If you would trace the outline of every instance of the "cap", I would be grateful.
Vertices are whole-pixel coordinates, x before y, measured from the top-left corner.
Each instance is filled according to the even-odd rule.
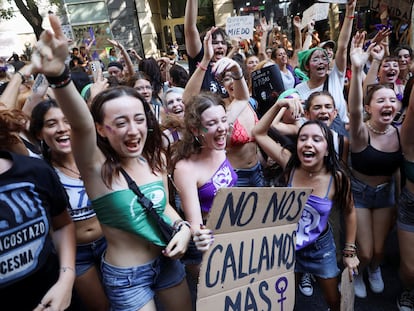
[[[319,44],[319,47],[323,48],[328,47],[332,47],[330,48],[335,49],[336,45],[336,43],[335,42],[331,40],[326,40],[328,41],[325,41]]]
[[[123,70],[123,67],[121,63],[120,62],[112,61],[114,62],[110,62],[107,67],[107,68],[112,67],[116,67],[120,69],[121,70]]]

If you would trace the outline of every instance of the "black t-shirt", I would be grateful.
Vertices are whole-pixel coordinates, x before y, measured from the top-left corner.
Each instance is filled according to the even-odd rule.
[[[51,218],[60,214],[69,206],[68,197],[57,176],[53,169],[43,160],[16,154],[0,150],[0,157],[10,159],[13,163],[11,168],[0,175],[0,288],[4,287],[19,281],[41,269],[45,264],[53,249],[50,232],[51,228]]]
[[[206,70],[201,89],[205,91],[210,91],[218,94],[224,98],[228,97],[227,91],[225,89],[217,80],[215,76],[212,72],[212,67],[210,62]],[[197,67],[197,64],[202,61],[202,60],[204,53],[203,47],[195,58],[188,57],[189,70],[190,76],[193,74]]]

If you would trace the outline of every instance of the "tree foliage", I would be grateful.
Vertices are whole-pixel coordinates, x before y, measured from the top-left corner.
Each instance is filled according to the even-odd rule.
[[[36,36],[36,38],[39,38],[41,33],[42,33],[43,29],[42,25],[43,19],[39,12],[38,1],[32,0],[7,0],[8,4],[10,5],[14,2],[16,6],[20,12],[30,25],[31,25]],[[1,7],[0,12],[0,19],[10,19],[15,16],[14,12],[12,7],[4,8],[4,0],[0,0]],[[62,1],[58,0],[49,0],[49,5],[56,5],[60,8],[62,4]]]

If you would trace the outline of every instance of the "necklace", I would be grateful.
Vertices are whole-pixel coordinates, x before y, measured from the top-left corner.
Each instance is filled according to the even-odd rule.
[[[376,134],[383,135],[387,133],[388,133],[391,128],[389,125],[384,131],[380,131],[376,129],[371,125],[369,121],[366,122],[366,123],[368,127],[372,132]]]
[[[77,175],[80,180],[82,179],[80,172],[76,170],[74,170],[54,160],[55,161],[51,161],[54,163],[59,167],[66,169],[68,171],[69,171],[74,174]]]

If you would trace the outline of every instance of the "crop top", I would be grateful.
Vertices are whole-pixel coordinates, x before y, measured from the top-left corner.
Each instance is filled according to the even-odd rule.
[[[213,202],[215,196],[219,188],[230,187],[236,186],[237,179],[237,175],[231,165],[227,158],[226,158],[214,174],[205,184],[198,188],[198,194],[200,205],[202,212],[206,213],[210,212]]]
[[[399,149],[394,152],[384,152],[376,149],[370,145],[370,136],[368,136],[368,144],[366,148],[360,152],[355,153],[351,151],[351,158],[352,168],[361,173],[370,176],[390,176],[401,166],[403,158],[400,141],[400,137],[397,129],[397,133],[399,144]]]
[[[404,159],[403,163],[404,171],[406,177],[410,182],[414,183],[414,162],[409,161],[405,159]]]
[[[315,242],[327,227],[330,213],[333,203],[328,197],[333,180],[333,176],[331,176],[326,194],[323,198],[310,194],[302,212],[301,218],[299,220],[296,235],[296,250],[299,250]],[[292,172],[288,186],[291,187],[291,181],[293,177],[293,173]]]
[[[155,220],[148,216],[144,208],[138,203],[136,194],[130,188],[112,192],[92,200],[92,205],[100,222],[105,225],[129,232],[137,235],[161,247],[165,247],[166,243],[161,233]],[[156,181],[151,183],[139,186],[140,190],[146,197],[152,201],[153,205],[157,212],[167,223],[172,224],[171,220],[164,214],[166,203],[166,194],[162,181]]]
[[[250,142],[254,142],[255,141],[254,137],[250,137],[247,132],[246,130],[240,122],[236,119],[233,125],[230,141],[230,146],[237,146],[245,144]],[[258,120],[256,113],[254,113],[255,119],[255,124],[257,124]]]
[[[85,189],[83,181],[77,178],[73,178],[66,175],[56,168],[54,169],[59,177],[60,181],[69,197],[70,205],[68,208],[68,212],[72,218],[74,222],[88,219],[96,216],[96,214],[92,207],[91,203]]]

